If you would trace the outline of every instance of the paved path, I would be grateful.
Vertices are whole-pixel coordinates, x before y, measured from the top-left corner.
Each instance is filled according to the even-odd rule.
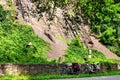
[[[107,76],[95,77],[83,78],[77,78],[65,79],[54,79],[57,80],[120,80],[120,75],[115,75],[117,76]]]

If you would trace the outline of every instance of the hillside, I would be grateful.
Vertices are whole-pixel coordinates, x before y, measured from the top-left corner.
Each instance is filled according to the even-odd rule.
[[[83,16],[81,15],[82,13],[80,9],[77,10],[79,11],[74,12],[74,4],[69,4],[65,6],[65,5],[62,7],[56,3],[56,7],[54,1],[42,1],[32,0],[34,1],[28,0],[14,0],[6,2],[3,0],[1,0],[0,2],[2,5],[6,5],[3,7],[10,9],[8,8],[14,7],[15,13],[16,11],[15,15],[14,15],[17,21],[18,22],[30,25],[34,31],[34,33],[38,35],[39,37],[43,39],[47,42],[50,43],[51,50],[48,51],[47,56],[48,59],[57,59],[61,57],[65,57],[63,56],[67,54],[65,54],[67,49],[69,49],[67,44],[70,40],[79,36],[80,39],[85,48],[90,49],[97,50],[101,52],[108,58],[112,59],[112,58],[116,59],[120,59],[117,55],[112,52],[106,47],[108,45],[103,44],[96,39],[95,37],[91,36],[91,31],[89,23],[88,24],[89,20],[88,21],[84,20]],[[37,45],[35,46],[38,48],[40,47]],[[45,50],[44,55],[46,51],[47,52],[48,49]],[[38,42],[35,43],[36,45]],[[45,47],[44,45],[43,49]],[[32,36],[31,38],[33,39]],[[42,46],[41,44],[39,45]],[[88,51],[87,54],[88,56]],[[9,2],[9,6],[8,4]],[[61,5],[63,5],[62,3]],[[17,32],[16,34],[18,34]],[[40,42],[38,43],[42,43]],[[30,39],[30,36],[29,37]]]
[[[46,42],[42,39],[36,35],[34,34],[33,29],[29,26],[25,24],[20,24],[20,21],[19,23],[14,21],[15,17],[13,15],[11,10],[5,10],[5,8],[4,7],[0,5],[0,39],[1,37],[0,42],[0,63],[37,63],[48,62],[47,59],[46,54],[50,48],[49,43]],[[7,9],[11,9],[9,7],[9,5]],[[4,5],[8,6],[6,4],[6,3]],[[4,3],[4,0],[3,1]]]

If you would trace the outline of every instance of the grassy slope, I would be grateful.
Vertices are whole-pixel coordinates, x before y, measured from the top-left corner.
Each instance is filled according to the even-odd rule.
[[[22,24],[16,23],[14,21],[11,15],[11,12],[7,10],[4,10],[2,6],[0,6],[0,63],[42,63],[47,62],[46,53],[49,49],[49,44],[44,41],[44,40],[40,38],[36,35],[33,32],[32,28],[30,26]],[[30,43],[28,42],[32,42],[32,46],[26,46]]]

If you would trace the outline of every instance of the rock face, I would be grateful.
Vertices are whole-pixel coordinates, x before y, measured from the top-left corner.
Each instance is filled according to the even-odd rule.
[[[52,21],[50,20],[48,20],[49,15],[45,12],[41,13],[42,17],[39,14],[35,5],[29,0],[17,0],[17,4],[18,8],[17,10],[18,14],[18,19],[19,17],[20,21],[24,21],[25,22],[32,26],[32,27],[34,31],[37,35],[45,40],[50,43],[51,49],[48,53],[48,55],[47,55],[49,59],[56,59],[65,54],[65,50],[67,49],[67,45],[66,43],[62,41],[57,39],[56,37],[61,37],[65,38],[65,36],[63,30],[62,30],[65,25],[65,23],[63,19],[62,12],[63,12],[62,10],[58,8],[55,13],[55,17],[56,16]]]
[[[37,35],[45,40],[50,43],[51,47],[51,49],[48,53],[47,55],[49,59],[56,59],[64,55],[67,48],[67,44],[64,42],[58,39],[59,38],[63,38],[67,40],[71,39],[72,38],[77,37],[75,36],[81,34],[81,40],[85,45],[85,47],[91,49],[95,49],[103,53],[106,57],[110,58],[114,58],[118,59],[118,58],[115,54],[111,52],[103,45],[96,39],[95,38],[90,36],[90,30],[88,24],[87,26],[85,25],[83,20],[81,16],[80,15],[81,13],[77,15],[73,14],[73,18],[69,17],[67,14],[68,12],[72,10],[72,6],[67,7],[64,9],[58,8],[54,9],[54,5],[51,5],[50,8],[49,8],[44,11],[40,11],[40,9],[37,9],[44,3],[40,3],[35,5],[32,1],[33,0],[12,0],[13,4],[16,5],[17,17],[19,20],[20,21],[28,24],[31,25],[34,31]],[[4,5],[6,5],[7,4],[5,0],[1,0],[0,3]]]
[[[18,14],[18,18],[22,20],[20,21],[24,21],[29,24],[33,26],[33,25],[39,27],[39,29],[43,34],[45,30],[46,31],[49,31],[51,34],[52,35],[55,37],[62,37],[66,39],[68,39],[76,36],[76,34],[78,34],[77,30],[75,29],[76,27],[76,25],[71,22],[65,14],[67,13],[67,9],[66,11],[60,8],[56,8],[54,11],[53,6],[52,4],[51,7],[49,11],[47,11],[41,12],[40,9],[37,8],[37,6],[41,6],[42,4],[43,3],[38,3],[40,4],[36,5],[30,0],[16,0],[17,10]]]

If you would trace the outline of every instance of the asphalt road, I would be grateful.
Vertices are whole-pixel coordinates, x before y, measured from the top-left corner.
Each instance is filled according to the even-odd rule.
[[[120,75],[115,75],[117,76],[107,76],[95,77],[83,78],[76,78],[64,79],[53,79],[56,80],[120,80]]]

